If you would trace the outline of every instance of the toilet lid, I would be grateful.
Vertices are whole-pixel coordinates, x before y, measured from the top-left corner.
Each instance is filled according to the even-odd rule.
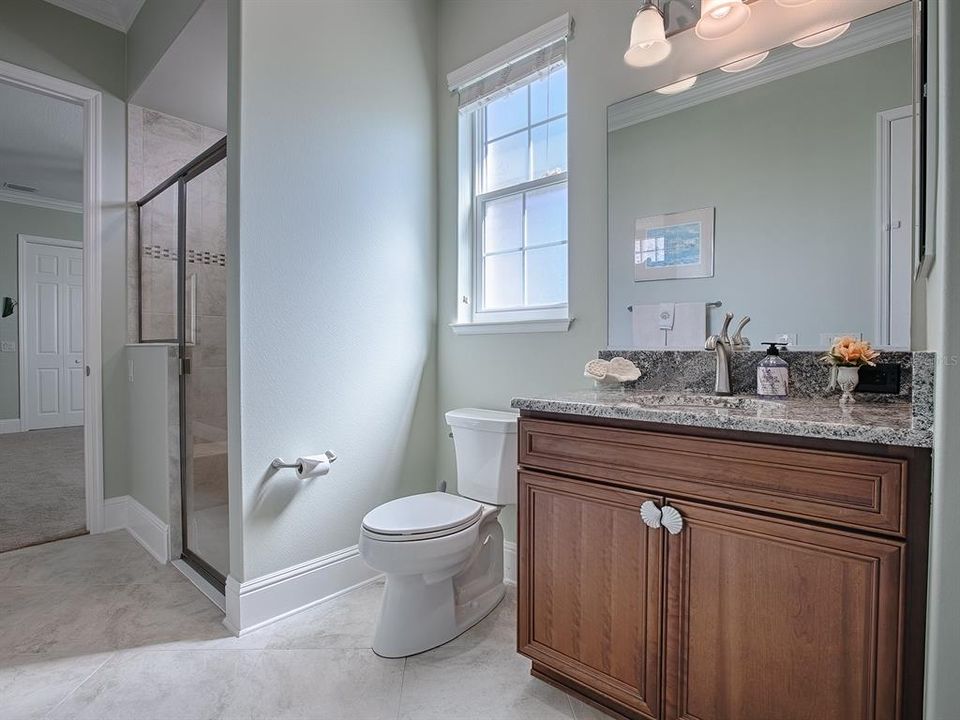
[[[417,535],[440,532],[446,530],[454,531],[469,525],[481,515],[482,505],[475,501],[449,493],[431,492],[396,499],[379,506],[365,516],[362,523],[364,528],[371,532],[384,535]]]

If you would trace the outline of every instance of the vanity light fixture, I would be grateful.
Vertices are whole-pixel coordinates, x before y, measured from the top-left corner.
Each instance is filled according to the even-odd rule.
[[[674,95],[687,90],[693,87],[697,80],[697,76],[692,76],[657,89],[654,92],[665,95]]]
[[[624,54],[625,63],[633,67],[646,67],[654,65],[662,61],[670,54],[672,47],[665,34],[665,22],[663,13],[653,1],[647,0],[636,14],[631,28],[629,49]]]
[[[720,67],[723,72],[732,73],[742,72],[753,68],[757,66],[767,58],[769,51],[765,51],[745,58],[740,60],[729,63]]]
[[[789,8],[800,7],[811,3],[816,0],[774,0],[778,5]]]
[[[850,22],[813,34],[795,41],[793,43],[796,47],[803,48],[810,48],[824,45],[835,40],[844,34],[850,28],[851,24]]]
[[[705,40],[713,40],[722,38],[732,33],[744,25],[750,17],[751,13],[750,7],[741,0],[701,0],[701,16],[695,27],[696,36]]]

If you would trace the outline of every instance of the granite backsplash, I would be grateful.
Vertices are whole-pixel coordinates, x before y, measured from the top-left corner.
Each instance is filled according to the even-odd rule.
[[[641,371],[641,377],[633,386],[640,390],[712,392],[714,388],[716,361],[714,353],[705,351],[600,350],[598,357],[608,360],[617,356],[622,356],[635,363]],[[899,398],[932,407],[935,366],[935,354],[928,352],[883,352],[878,362],[900,364],[901,376]],[[832,394],[827,391],[830,369],[818,360],[824,353],[809,351],[787,351],[780,355],[790,366],[790,393],[792,397],[822,397]],[[756,395],[756,367],[766,354],[762,349],[731,354],[731,385],[734,395]],[[874,396],[870,400],[881,400],[883,396]]]

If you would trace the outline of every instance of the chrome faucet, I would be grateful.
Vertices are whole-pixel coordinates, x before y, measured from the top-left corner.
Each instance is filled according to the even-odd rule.
[[[714,394],[722,396],[731,396],[730,356],[735,352],[748,349],[750,345],[750,340],[742,336],[742,330],[750,320],[750,316],[745,316],[739,325],[732,340],[728,335],[729,327],[734,315],[728,312],[725,316],[721,331],[718,335],[711,335],[705,342],[705,350],[716,352],[716,373]]]

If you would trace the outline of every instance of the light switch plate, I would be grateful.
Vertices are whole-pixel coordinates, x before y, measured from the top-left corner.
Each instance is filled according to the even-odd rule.
[[[17,352],[17,345],[16,341],[2,341],[0,344],[0,352]]]
[[[128,382],[133,383],[135,378],[135,374],[134,372],[135,368],[133,359],[128,359]]]

